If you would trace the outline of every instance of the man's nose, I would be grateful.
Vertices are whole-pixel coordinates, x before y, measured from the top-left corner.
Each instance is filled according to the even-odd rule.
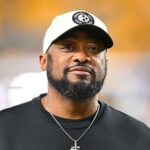
[[[73,61],[76,62],[85,63],[89,63],[91,60],[87,52],[83,49],[80,50],[77,51],[77,53],[76,51],[73,57]]]

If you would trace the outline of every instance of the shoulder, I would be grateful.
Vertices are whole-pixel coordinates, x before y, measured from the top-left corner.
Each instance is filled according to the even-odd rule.
[[[13,135],[20,134],[26,133],[25,132],[29,129],[33,129],[33,126],[39,124],[39,120],[41,117],[39,114],[39,107],[41,96],[41,95],[38,97],[34,98],[31,100],[23,104],[16,106],[0,111],[0,139],[8,137],[13,137]],[[24,130],[24,131],[22,130],[23,128]]]
[[[22,118],[24,119],[31,116],[33,113],[34,115],[35,110],[35,106],[37,105],[35,105],[40,99],[41,95],[38,97],[36,97],[29,101],[25,103],[15,106],[14,106],[10,108],[5,109],[1,111],[0,112],[0,126],[5,123],[8,123],[12,121],[16,121],[17,119],[21,120]]]
[[[103,104],[105,108],[105,113],[103,114],[103,118],[105,123],[110,125],[113,129],[121,132],[125,131],[133,133],[144,134],[149,136],[150,138],[150,128],[142,122],[129,115],[122,112],[104,103]]]
[[[103,112],[100,119],[99,120],[99,128],[102,132],[107,133],[103,135],[108,135],[109,133],[109,137],[115,141],[119,141],[119,144],[122,145],[126,146],[126,149],[141,149],[148,150],[150,147],[150,128],[142,122],[110,106],[102,102],[102,108]]]
[[[26,120],[29,120],[29,116],[30,116],[28,111],[32,110],[31,109],[32,101],[29,101],[29,102],[22,104],[20,104],[20,105],[5,109],[5,110],[0,111],[0,140],[1,140],[6,137],[9,138],[7,137],[12,137],[12,134],[17,134],[22,127],[23,129],[25,125],[26,127],[27,122],[30,122]]]
[[[14,106],[10,108],[5,109],[1,111],[0,112],[0,123],[6,121],[8,121],[12,119],[12,120],[19,117],[27,112],[30,108],[32,104],[32,101],[30,101],[16,106]]]

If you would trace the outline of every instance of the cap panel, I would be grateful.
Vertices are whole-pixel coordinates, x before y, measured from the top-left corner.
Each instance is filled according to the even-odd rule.
[[[104,41],[108,49],[109,48],[113,45],[113,43],[111,37],[109,36],[107,32],[107,28],[105,24],[98,18],[92,14],[82,10],[75,10],[77,11],[72,11],[56,17],[54,19],[49,27],[46,32],[43,44],[43,53],[46,53],[49,47],[52,43],[52,42],[58,38],[63,34],[72,29],[76,27],[79,27],[85,25],[91,26],[91,30],[93,28],[96,28],[100,30],[98,31],[102,33],[104,37]]]
[[[69,29],[71,28],[69,27],[74,27],[78,25],[76,24],[70,19],[72,16],[72,14],[68,13],[69,14],[60,15],[62,16],[57,16],[53,21],[46,32],[43,45],[43,52],[45,53],[50,45],[51,45],[52,41],[54,40]]]

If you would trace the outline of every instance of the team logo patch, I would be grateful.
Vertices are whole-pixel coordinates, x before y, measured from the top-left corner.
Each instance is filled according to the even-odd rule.
[[[72,18],[74,22],[80,25],[85,25],[83,24],[92,25],[94,24],[94,18],[89,14],[85,12],[81,11],[82,12],[78,12],[74,14]]]

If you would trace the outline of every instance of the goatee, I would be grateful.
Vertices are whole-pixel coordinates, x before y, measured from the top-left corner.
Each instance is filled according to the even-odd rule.
[[[107,66],[106,64],[105,71],[104,75],[102,79],[98,81],[96,81],[96,75],[94,71],[92,72],[93,76],[93,77],[89,83],[86,83],[86,82],[82,80],[74,83],[75,82],[70,82],[67,78],[68,68],[65,68],[63,73],[64,77],[61,79],[55,79],[55,78],[52,74],[53,69],[52,66],[53,61],[52,60],[51,55],[48,55],[47,72],[47,76],[49,84],[52,86],[59,92],[64,96],[73,101],[78,101],[83,102],[87,101],[92,97],[96,95],[101,89],[103,85],[106,75],[107,70]],[[81,66],[81,64],[76,64],[76,66]],[[84,65],[82,64],[82,66],[86,66]]]

